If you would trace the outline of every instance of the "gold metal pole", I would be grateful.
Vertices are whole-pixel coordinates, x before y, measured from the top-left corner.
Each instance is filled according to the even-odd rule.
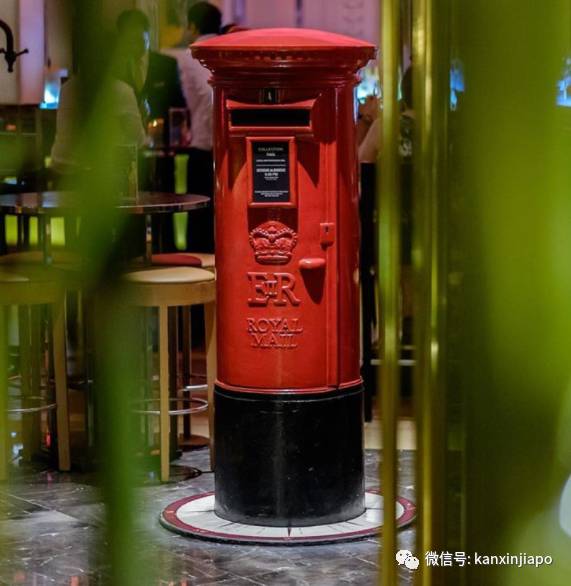
[[[414,231],[413,236],[413,263],[415,284],[414,311],[416,319],[414,325],[414,337],[416,346],[414,380],[415,415],[418,443],[416,472],[418,521],[417,526],[417,553],[422,556],[432,542],[432,525],[431,470],[429,454],[431,454],[429,428],[430,414],[424,410],[430,390],[429,362],[430,328],[430,286],[429,271],[431,243],[431,226],[428,200],[419,196],[426,188],[426,159],[429,148],[427,144],[431,121],[426,117],[427,101],[430,95],[425,85],[427,70],[427,34],[427,15],[429,0],[415,0],[413,7],[413,60],[415,67],[413,72],[414,106],[417,118],[415,153],[413,204]],[[421,561],[414,583],[418,586],[430,586],[432,582],[432,571]]]
[[[383,103],[381,153],[378,165],[379,188],[377,192],[377,208],[379,212],[379,289],[381,293],[382,337],[380,378],[378,387],[380,391],[383,453],[381,472],[381,483],[384,499],[383,545],[381,556],[382,586],[394,586],[397,582],[397,566],[395,558],[397,544],[395,511],[396,503],[396,476],[397,470],[396,433],[400,382],[399,369],[399,334],[400,314],[399,310],[400,276],[400,162],[398,152],[399,120],[398,86],[401,49],[400,36],[400,6],[398,0],[386,0],[382,3],[381,34]]]
[[[7,309],[0,305],[0,481],[8,480],[9,456],[8,417],[7,415],[8,403],[8,363],[6,323],[6,315]],[[0,545],[3,545],[2,534],[0,531]]]
[[[413,264],[415,279],[415,293],[414,300],[416,363],[414,384],[418,445],[416,477],[417,481],[418,521],[417,554],[421,561],[420,570],[415,577],[415,584],[425,586],[442,583],[439,566],[426,566],[423,558],[426,551],[444,551],[445,518],[444,520],[446,433],[446,388],[442,368],[445,348],[446,286],[446,204],[448,195],[447,172],[447,126],[449,91],[448,3],[444,0],[414,0],[413,51],[414,101],[417,137],[415,145],[413,204],[414,215]]]

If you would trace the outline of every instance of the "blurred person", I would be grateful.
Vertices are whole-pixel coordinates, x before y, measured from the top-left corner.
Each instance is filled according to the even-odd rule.
[[[170,108],[184,108],[186,104],[182,91],[176,59],[155,51],[150,50],[150,23],[146,15],[141,10],[133,9],[124,11],[119,15],[116,25],[119,36],[125,44],[129,62],[126,66],[126,80],[133,88],[139,99],[144,117],[157,118],[162,118],[165,123],[164,143],[168,143],[168,121]]]
[[[198,168],[202,168],[208,161],[212,168],[212,146],[213,142],[212,129],[212,90],[208,82],[211,73],[192,56],[188,49],[183,63],[182,76],[183,89],[191,117],[191,149],[199,152],[192,153],[197,159]],[[206,40],[219,34],[221,23],[221,14],[218,8],[207,2],[199,2],[192,5],[188,12],[188,29],[191,43]],[[212,181],[208,185],[204,184],[199,192],[208,195],[212,195]],[[189,190],[196,192],[196,188],[190,190],[190,185],[194,185],[196,180],[189,177]]]
[[[237,24],[232,22],[227,24],[223,26],[221,26],[219,33],[221,35],[227,34],[233,32],[235,28],[239,27]]]
[[[367,135],[371,126],[379,116],[380,105],[380,101],[378,97],[374,95],[368,95],[363,102],[360,102],[358,106],[357,127],[357,143],[359,147]]]
[[[85,90],[82,72],[78,71],[76,75],[63,83],[56,118],[56,132],[51,151],[51,172],[55,189],[76,189],[81,177],[88,173],[93,172],[98,163],[85,157],[85,153],[90,153],[89,145],[84,142],[81,99]],[[105,43],[110,49],[108,54],[102,57],[101,69],[106,73],[103,82],[99,89],[98,100],[106,104],[105,113],[109,129],[113,132],[113,144],[117,147],[141,147],[145,144],[146,136],[136,94],[131,84],[126,81],[129,58],[125,53],[125,46],[115,35],[109,35]],[[74,246],[77,240],[77,222],[72,219],[65,219],[65,238],[66,246]]]
[[[118,38],[119,57],[122,62],[118,63],[121,70],[119,73],[123,80],[132,87],[136,95],[140,95],[146,82],[149,65],[150,41],[150,23],[145,14],[139,10],[125,10],[117,17],[116,26]]]
[[[225,25],[220,28],[220,35],[223,35],[238,32],[249,30],[247,27],[240,26],[239,24],[235,23],[230,23]]]
[[[415,123],[415,115],[412,105],[412,70],[410,66],[403,75],[400,86],[401,100],[400,104],[398,150],[401,162],[401,281],[400,285],[402,321],[401,328],[401,339],[403,344],[411,344],[413,327],[412,266],[412,171],[413,139]],[[381,141],[381,116],[376,114],[358,148],[359,162],[372,166],[377,162]],[[373,116],[371,101],[364,110],[365,115]],[[374,184],[376,180],[375,174],[368,173],[369,180]],[[363,217],[363,222],[367,222],[367,218]],[[376,111],[378,114],[378,108],[375,104]]]
[[[412,156],[414,124],[415,114],[412,105],[412,69],[410,66],[405,72],[402,78],[400,87],[401,95],[401,104],[399,142],[399,153],[404,162],[411,160]],[[368,130],[365,136],[359,145],[359,161],[362,163],[375,163],[377,159],[380,146],[381,136],[381,117],[377,115],[372,121]],[[366,114],[370,114],[369,110],[366,110]]]
[[[143,11],[135,9],[123,11],[119,16],[116,23],[117,32],[127,49],[123,52],[128,61],[124,67],[125,80],[131,85],[137,96],[142,117],[145,127],[151,119],[163,119],[163,131],[160,136],[153,136],[153,146],[168,145],[170,139],[169,112],[170,108],[187,108],[181,87],[177,61],[172,57],[150,50],[150,22]],[[140,174],[139,178],[141,189],[175,192],[175,180],[174,159],[170,157],[155,157],[151,165],[148,158],[141,159],[139,169]],[[155,214],[152,219],[152,231],[159,236],[155,238],[155,250],[169,251],[176,250],[173,218]]]
[[[80,69],[74,76],[63,83],[56,118],[56,132],[51,151],[51,173],[55,190],[80,190],[93,178],[93,185],[98,183],[101,162],[92,158],[93,148],[86,138],[90,132],[85,126],[92,125],[94,121],[86,118],[85,99],[86,89],[94,86],[93,77],[86,79],[87,74]],[[106,133],[102,140],[114,147],[140,147],[144,145],[146,138],[137,98],[132,86],[125,79],[128,59],[124,43],[120,43],[117,35],[105,35],[105,45],[109,51],[97,54],[97,72],[104,76],[95,86],[97,95],[94,110],[106,119],[101,121]],[[69,250],[82,249],[89,238],[89,222],[82,221],[80,231],[77,216],[71,215],[64,218],[65,247]],[[68,343],[74,349],[78,341],[78,299],[73,295],[68,295],[66,302],[66,317],[68,324]],[[111,225],[103,225],[98,233],[102,240],[111,240],[117,236]],[[131,240],[130,225],[126,225],[127,240]],[[119,156],[118,152],[113,154],[116,162]],[[132,256],[140,254],[138,250]],[[140,239],[144,242],[144,234]],[[123,168],[122,176],[126,175]],[[111,136],[106,132],[111,131]]]
[[[126,80],[126,66],[128,59],[123,52],[124,44],[119,42],[117,37],[109,36],[108,43],[111,48],[106,69],[108,75],[105,87],[110,105],[109,112],[112,117],[112,125],[115,131],[117,145],[133,145],[139,147],[145,143],[145,133],[136,95],[132,87]],[[80,71],[75,76],[66,81],[62,86],[56,120],[56,131],[54,143],[51,150],[52,170],[55,176],[56,187],[82,170],[90,167],[89,161],[81,161],[80,108],[78,103],[82,81],[82,75]]]
[[[187,192],[213,197],[214,175],[212,150],[213,142],[212,115],[212,90],[209,84],[210,72],[191,56],[190,50],[186,49],[183,53],[174,51],[179,63],[183,93],[190,113],[191,125],[191,138],[188,158]],[[188,37],[191,43],[208,39],[218,35],[220,31],[222,16],[220,10],[215,6],[202,0],[192,5],[188,12]],[[207,208],[194,212],[187,233],[187,248],[195,251],[212,252],[214,248],[214,221],[213,204]]]

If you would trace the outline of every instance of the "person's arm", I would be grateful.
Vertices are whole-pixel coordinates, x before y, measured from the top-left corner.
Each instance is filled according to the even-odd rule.
[[[359,104],[358,111],[356,131],[357,137],[357,144],[360,145],[365,138],[371,126],[378,116],[379,112],[379,101],[377,97],[371,95],[366,98],[365,102]]]
[[[364,163],[375,163],[377,159],[380,141],[381,123],[381,119],[379,116],[370,126],[366,135],[359,146],[358,153],[359,162]]]
[[[356,130],[356,135],[357,145],[361,145],[367,134],[373,122],[362,117],[357,119]]]

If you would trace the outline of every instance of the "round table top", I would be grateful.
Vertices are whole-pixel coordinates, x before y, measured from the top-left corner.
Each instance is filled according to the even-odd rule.
[[[71,214],[76,214],[80,207],[76,193],[71,191],[46,191],[28,193],[0,195],[0,213],[16,215],[47,215],[54,216]],[[124,198],[118,201],[116,208],[131,214],[149,214],[183,212],[205,207],[209,204],[211,198],[201,195],[141,191],[136,198]]]

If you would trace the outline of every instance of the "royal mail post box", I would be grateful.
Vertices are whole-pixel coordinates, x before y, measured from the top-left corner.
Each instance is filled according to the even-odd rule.
[[[362,413],[362,385],[359,361],[359,239],[357,150],[355,134],[354,91],[357,70],[375,55],[373,45],[344,36],[305,29],[267,29],[241,32],[212,38],[192,45],[192,55],[212,71],[214,94],[214,151],[216,175],[215,215],[216,227],[218,371],[215,393],[216,513],[225,519],[262,525],[303,526],[347,520],[364,512]]]

